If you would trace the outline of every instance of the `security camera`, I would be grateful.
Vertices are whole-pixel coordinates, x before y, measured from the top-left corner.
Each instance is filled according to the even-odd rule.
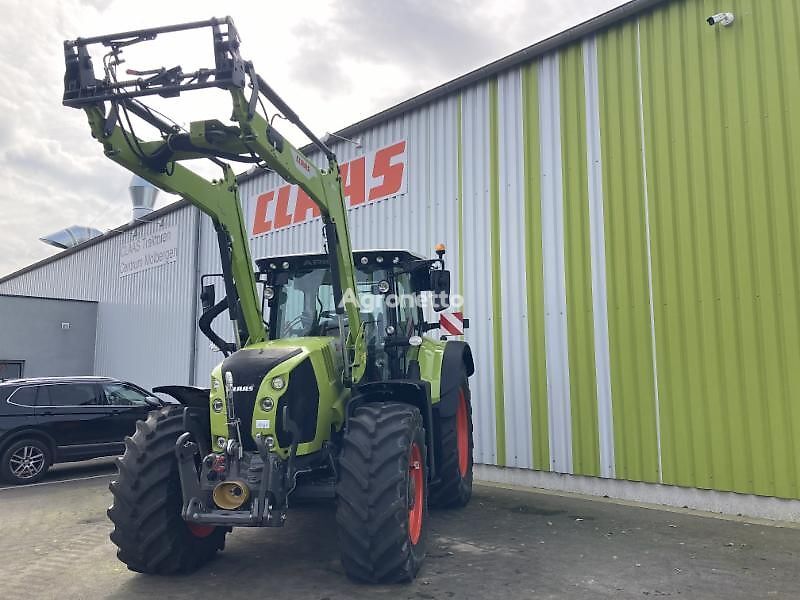
[[[728,12],[723,13],[718,13],[711,16],[707,18],[707,22],[709,26],[715,26],[720,24],[726,27],[732,25],[735,19],[735,14]]]

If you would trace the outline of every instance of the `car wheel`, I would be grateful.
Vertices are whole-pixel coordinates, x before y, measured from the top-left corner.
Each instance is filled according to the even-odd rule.
[[[52,463],[52,456],[47,444],[40,440],[31,438],[16,441],[9,446],[3,454],[0,466],[0,474],[4,480],[14,484],[27,484],[39,482],[44,476]]]

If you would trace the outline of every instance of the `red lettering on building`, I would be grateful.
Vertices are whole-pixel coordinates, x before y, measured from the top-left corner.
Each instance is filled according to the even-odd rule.
[[[376,153],[374,163],[372,174],[375,179],[382,179],[382,183],[372,188],[369,194],[369,199],[373,200],[390,196],[398,192],[401,188],[404,168],[404,163],[401,161],[392,164],[392,159],[397,156],[402,155],[405,150],[406,142],[402,141],[380,150]]]
[[[368,201],[375,201],[405,193],[406,179],[405,171],[407,144],[405,140],[355,158],[340,165],[340,172],[345,202],[348,209],[365,205]],[[320,210],[307,194],[299,186],[285,184],[277,188],[258,195],[252,216],[253,222],[251,231],[253,236],[261,235],[296,224],[304,223],[320,216]],[[310,166],[310,163],[303,164],[304,158],[298,154],[295,159],[299,167]],[[296,201],[291,204],[292,194],[296,194]]]
[[[366,199],[365,162],[365,157],[361,157],[341,165],[340,169],[343,185],[344,197],[348,200],[351,207],[360,205],[364,203]]]
[[[290,214],[288,205],[291,192],[291,186],[286,185],[279,188],[276,204],[275,215],[273,219],[273,225],[275,229],[282,228],[292,224],[292,215]]]
[[[319,217],[321,213],[318,207],[308,195],[305,191],[298,187],[297,192],[297,198],[293,218],[293,223],[296,224],[302,223],[315,217]],[[309,210],[311,214],[309,217]]]
[[[259,195],[256,201],[256,206],[252,231],[252,235],[259,235],[268,232],[272,229],[272,224],[267,218],[269,204],[274,199],[274,191],[269,191],[260,195]]]

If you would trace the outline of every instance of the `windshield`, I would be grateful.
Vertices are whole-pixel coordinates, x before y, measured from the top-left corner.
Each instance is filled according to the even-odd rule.
[[[410,272],[389,268],[356,269],[356,284],[360,310],[360,319],[363,323],[367,354],[367,373],[371,379],[387,378],[391,372],[405,372],[395,362],[405,355],[395,347],[387,348],[386,341],[390,335],[409,337],[416,334],[421,335],[422,312],[417,302],[419,296],[414,291]],[[269,322],[271,339],[313,336],[329,336],[335,338],[334,345],[338,355],[342,350],[342,338],[347,335],[348,324],[346,315],[341,316],[344,331],[340,331],[340,317],[336,314],[331,273],[329,268],[320,266],[301,271],[287,272],[273,289],[275,296],[270,302]],[[379,289],[381,282],[388,283],[391,291],[382,294]]]
[[[336,315],[331,272],[326,268],[318,268],[306,272],[290,274],[288,281],[276,289],[278,296],[273,300],[270,318],[271,332],[273,338],[279,338],[313,336],[339,336],[339,321]],[[382,296],[375,287],[378,282],[389,277],[386,268],[368,271],[356,270],[357,289],[361,311],[361,318],[366,327],[368,338],[384,331],[387,324],[386,307]]]

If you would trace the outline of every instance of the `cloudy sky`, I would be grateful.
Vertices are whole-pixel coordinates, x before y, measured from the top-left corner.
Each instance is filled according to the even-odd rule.
[[[105,231],[130,219],[127,185],[131,175],[103,157],[100,146],[90,138],[83,112],[61,106],[64,67],[62,40],[218,16],[224,10],[234,18],[243,40],[242,54],[318,134],[338,129],[623,3],[617,0],[349,0],[340,3],[326,0],[194,2],[102,0],[0,0],[4,20],[0,21],[0,153],[2,232],[0,236],[0,274],[5,274],[56,252],[37,238],[74,224],[89,225]],[[135,47],[126,53],[129,68],[212,66],[208,33],[156,40],[151,48]],[[153,104],[183,124],[193,119],[224,118],[231,111],[222,92],[203,92],[173,101]],[[158,207],[176,198],[161,194]],[[284,131],[297,144],[305,141],[289,131]]]

